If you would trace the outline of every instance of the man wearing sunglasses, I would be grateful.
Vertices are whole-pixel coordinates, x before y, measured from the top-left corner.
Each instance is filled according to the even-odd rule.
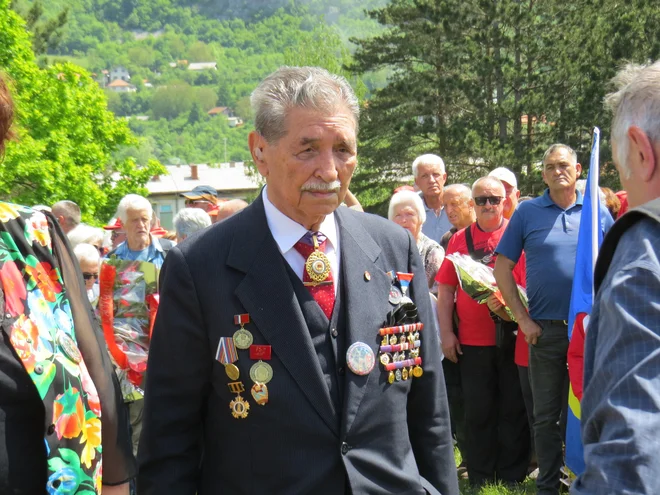
[[[477,303],[460,287],[453,262],[446,257],[436,277],[438,284],[438,315],[441,332],[442,351],[447,359],[459,365],[465,412],[467,468],[471,486],[478,486],[498,481],[508,484],[523,482],[527,472],[529,451],[529,431],[524,403],[514,359],[514,336],[512,330],[505,335],[506,339],[498,342],[496,325],[502,325],[501,320],[509,320],[501,305],[493,295],[486,305]],[[464,254],[490,267],[494,265],[495,249],[507,226],[507,220],[503,217],[505,189],[501,181],[494,177],[484,177],[474,183],[471,194],[477,221],[453,235],[448,245],[447,255],[454,253]],[[520,262],[515,274],[520,282],[524,279],[524,263]],[[454,334],[452,318],[455,310],[458,321],[458,335]]]
[[[562,411],[566,407],[568,394],[567,353],[569,341],[567,324],[583,199],[582,194],[576,190],[576,183],[581,171],[575,151],[565,144],[554,144],[544,153],[542,175],[548,187],[542,196],[520,204],[497,248],[498,257],[495,266],[495,278],[505,300],[517,320],[530,348],[529,361],[529,373],[534,405],[534,435],[539,468],[537,483],[538,493],[545,495],[558,494],[560,486],[560,470],[563,464],[562,433],[559,423]],[[526,255],[529,314],[523,305],[516,289],[512,272],[523,251]],[[614,221],[602,204],[601,229],[606,232]]]

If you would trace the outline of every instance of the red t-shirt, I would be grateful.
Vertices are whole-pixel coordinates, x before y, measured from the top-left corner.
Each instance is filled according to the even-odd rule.
[[[461,345],[482,346],[492,346],[496,345],[495,325],[490,316],[490,312],[486,304],[479,304],[459,288],[456,299],[456,309],[458,317],[458,339]],[[508,224],[508,220],[503,220],[502,227],[492,232],[484,232],[474,223],[470,226],[475,252],[494,253],[497,246]],[[446,256],[436,277],[437,283],[456,287],[460,285],[452,262]],[[453,235],[447,247],[446,254],[458,253],[468,255],[467,243],[464,229]],[[525,275],[523,263],[518,262],[514,270],[514,278],[520,284],[519,280],[524,280]],[[495,255],[488,266],[494,267]]]

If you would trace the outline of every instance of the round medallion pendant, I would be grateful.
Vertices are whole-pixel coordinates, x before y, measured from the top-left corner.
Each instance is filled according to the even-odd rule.
[[[328,277],[330,273],[330,264],[329,260],[325,254],[319,251],[314,251],[309,256],[305,265],[306,271],[312,281],[319,283],[325,281]]]

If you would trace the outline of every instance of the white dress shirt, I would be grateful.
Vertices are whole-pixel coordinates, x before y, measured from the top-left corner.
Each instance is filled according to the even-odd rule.
[[[282,254],[298,277],[302,280],[305,267],[305,258],[295,249],[295,245],[308,231],[305,227],[285,215],[272,204],[268,197],[267,185],[263,192],[264,208],[268,226]],[[335,296],[337,292],[340,261],[339,234],[333,213],[325,217],[318,230],[326,236],[327,240],[324,252],[329,259],[333,278]]]

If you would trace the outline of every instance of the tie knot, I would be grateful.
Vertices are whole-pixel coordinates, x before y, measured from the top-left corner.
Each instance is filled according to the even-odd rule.
[[[313,252],[315,248],[314,243],[314,236],[318,244],[319,251],[324,252],[327,238],[319,231],[308,231],[296,244],[294,247],[299,252],[306,258]]]

